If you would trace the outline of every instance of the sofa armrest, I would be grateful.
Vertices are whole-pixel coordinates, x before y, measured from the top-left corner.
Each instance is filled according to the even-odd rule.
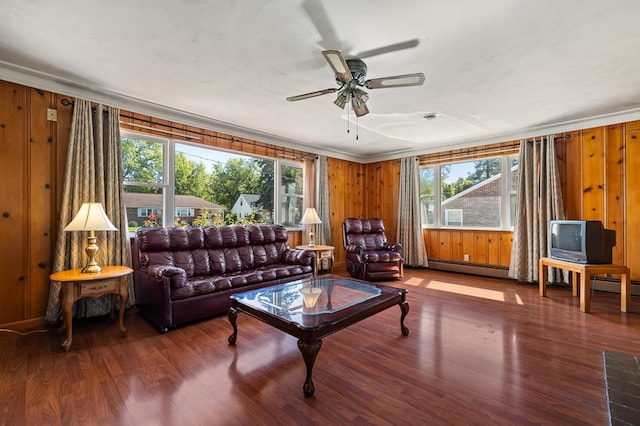
[[[164,331],[172,326],[171,283],[171,278],[167,276],[163,276],[162,273],[157,277],[150,273],[149,269],[134,269],[134,281],[136,306],[138,311],[157,325],[160,329]]]
[[[316,255],[315,251],[306,249],[288,249],[283,252],[281,259],[282,263],[293,265],[314,266],[315,264]]]
[[[402,248],[403,248],[401,243],[386,243],[383,245],[383,249],[388,251],[401,252]]]

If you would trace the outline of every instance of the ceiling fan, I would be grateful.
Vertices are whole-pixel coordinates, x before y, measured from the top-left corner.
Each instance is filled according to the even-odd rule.
[[[358,118],[369,113],[366,103],[370,96],[361,87],[372,89],[415,86],[423,85],[425,78],[423,73],[406,74],[366,80],[367,68],[365,62],[358,58],[345,60],[343,54],[337,50],[324,50],[322,54],[335,73],[337,83],[339,87],[321,90],[285,98],[289,101],[297,101],[327,94],[338,92],[337,98],[333,103],[342,109],[349,103]]]

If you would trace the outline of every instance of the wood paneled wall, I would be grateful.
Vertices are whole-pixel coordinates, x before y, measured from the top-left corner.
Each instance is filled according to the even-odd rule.
[[[638,185],[635,183],[640,172],[640,121],[636,121],[570,132],[571,137],[563,139],[556,144],[556,148],[566,214],[567,219],[601,220],[607,228],[616,230],[616,245],[613,250],[613,262],[629,265],[633,281],[640,279],[640,257],[635,254],[639,248],[637,241],[640,236],[640,222],[632,212],[640,206]]]
[[[53,257],[72,109],[60,103],[64,96],[11,83],[0,81],[0,233],[0,270],[4,271],[0,284],[0,327],[24,328],[43,322],[49,287],[49,276]],[[617,245],[614,252],[615,261],[629,265],[634,281],[640,277],[640,234],[640,216],[633,214],[634,209],[640,209],[640,193],[637,183],[640,177],[640,121],[572,132],[571,137],[557,142],[557,152],[566,211],[569,218],[600,219],[609,227],[617,231]],[[341,224],[346,217],[380,217],[385,221],[389,240],[396,240],[400,162],[395,160],[365,164],[328,158],[330,219],[336,263],[344,262],[342,243]],[[429,258],[457,262],[464,262],[464,253],[469,254],[469,263],[508,267],[511,244],[511,232],[493,231],[440,229],[423,231]],[[206,144],[261,155],[284,155],[281,148],[259,143],[241,145],[211,132],[201,141]],[[47,121],[47,109],[56,109],[57,121]],[[301,243],[300,233],[292,233],[292,246]],[[187,132],[194,130],[185,126]]]
[[[0,268],[2,275],[0,282],[0,324],[16,328],[26,328],[42,323],[48,299],[49,275],[51,271],[58,219],[57,205],[64,168],[71,115],[71,109],[60,104],[62,96],[0,80]],[[57,121],[47,120],[47,110],[56,110]]]

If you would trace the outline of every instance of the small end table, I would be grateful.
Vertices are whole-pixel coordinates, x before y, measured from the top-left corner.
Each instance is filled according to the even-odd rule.
[[[334,252],[335,248],[334,246],[320,245],[311,246],[307,245],[299,245],[295,247],[298,249],[313,250],[316,254],[316,267],[314,271],[314,276],[319,275],[323,259],[328,259],[330,263],[330,266],[327,272],[330,273],[332,272],[334,259]]]
[[[120,296],[119,325],[124,337],[128,333],[124,325],[124,313],[128,298],[127,277],[134,272],[131,268],[124,266],[103,266],[101,272],[93,273],[83,273],[81,268],[56,272],[49,277],[52,282],[61,282],[60,302],[63,315],[63,320],[66,327],[66,338],[63,344],[65,351],[69,351],[72,341],[72,308],[75,301],[85,297],[97,297],[107,294],[111,294],[111,317],[114,318],[115,302],[114,294]]]

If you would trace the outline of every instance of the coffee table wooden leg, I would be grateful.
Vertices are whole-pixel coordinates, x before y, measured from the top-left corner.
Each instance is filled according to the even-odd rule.
[[[229,345],[235,345],[237,337],[237,319],[238,311],[235,307],[231,307],[228,313],[228,318],[231,324],[233,329],[233,333],[229,336],[228,341]]]
[[[308,343],[298,339],[298,347],[302,354],[306,367],[307,372],[305,382],[303,386],[303,392],[306,397],[313,396],[315,391],[314,385],[312,379],[312,370],[318,353],[322,345],[322,341],[318,340]]]
[[[409,334],[409,329],[405,326],[404,321],[404,320],[407,315],[409,311],[409,306],[403,295],[403,299],[399,305],[401,309],[402,314],[401,315],[400,323],[401,327],[401,331],[404,336],[408,336]]]

